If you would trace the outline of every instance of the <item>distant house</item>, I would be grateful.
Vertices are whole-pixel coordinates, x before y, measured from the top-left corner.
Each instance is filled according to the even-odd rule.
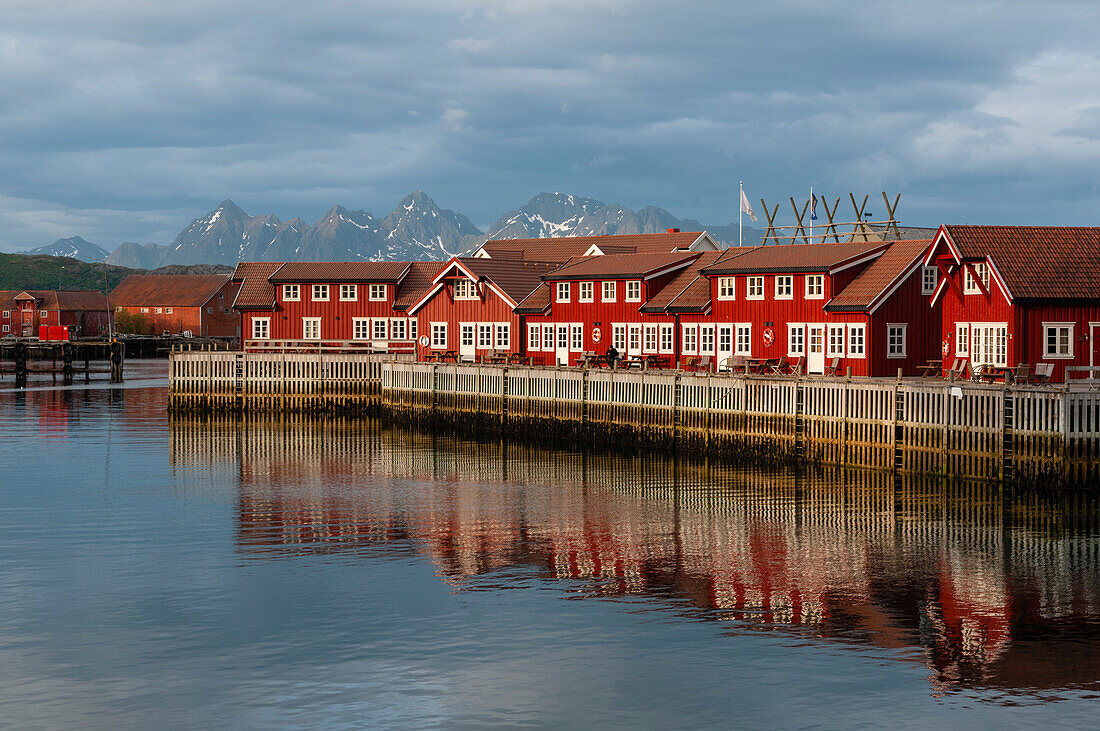
[[[232,307],[239,286],[227,275],[131,275],[124,279],[109,295],[116,318],[123,313],[150,322],[153,334],[190,332],[196,336],[239,336],[239,320]]]
[[[238,313],[240,320],[238,327],[245,338],[255,338],[257,334],[262,335],[262,339],[269,339],[271,335],[271,322],[276,306],[276,287],[268,280],[285,262],[239,262],[230,278],[237,287],[237,294],[231,306]]]
[[[61,325],[70,327],[70,335],[78,337],[96,337],[109,334],[110,330],[111,314],[107,299],[103,294],[92,291],[21,290],[0,291],[0,336],[13,337],[37,337],[41,325]]]
[[[572,257],[594,256],[614,254],[654,254],[681,251],[714,251],[721,247],[705,232],[682,232],[678,229],[669,229],[664,233],[591,236],[575,236],[552,238],[487,240],[472,256],[479,258],[506,259],[520,259],[534,261],[564,261]]]

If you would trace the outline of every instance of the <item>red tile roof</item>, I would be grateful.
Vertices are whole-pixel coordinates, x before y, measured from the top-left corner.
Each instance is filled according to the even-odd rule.
[[[44,310],[79,311],[109,311],[110,307],[106,296],[101,293],[93,291],[19,290],[0,291],[0,311],[13,311],[19,308],[17,302],[21,295],[30,295],[21,298],[25,301],[33,297],[35,304],[35,309]]]
[[[714,252],[704,252],[691,266],[684,269],[641,308],[642,312],[704,312],[711,303],[711,293],[710,280],[699,272],[725,259],[733,257],[745,252],[736,247]]]
[[[547,274],[543,278],[548,281],[561,280],[595,279],[641,279],[671,267],[686,265],[700,257],[700,252],[616,254],[610,255],[578,258]]]
[[[479,279],[490,281],[516,303],[523,302],[542,282],[541,277],[549,272],[558,268],[560,262],[544,262],[478,258],[474,257],[463,257],[453,260]]]
[[[129,275],[110,294],[109,298],[112,306],[148,306],[152,305],[183,306],[202,306],[222,288],[231,279],[224,275]]]
[[[409,262],[374,262],[354,261],[352,262],[288,262],[278,269],[269,279],[272,283],[358,282],[382,282],[397,283],[409,269]]]
[[[524,299],[515,309],[516,314],[542,314],[547,311],[551,303],[550,285],[543,283]]]
[[[881,242],[845,243],[774,245],[755,247],[738,256],[725,260],[707,269],[706,273],[710,275],[828,271],[832,267],[850,258],[884,248],[885,244]]]
[[[1012,298],[1025,300],[1100,299],[1100,227],[952,226],[943,227],[964,260],[989,259],[1009,290]]]
[[[434,278],[445,264],[435,261],[433,262],[412,262],[408,272],[398,285],[393,310],[404,311],[424,297],[432,287]]]
[[[826,311],[864,311],[870,308],[921,261],[931,242],[930,238],[923,240],[901,241],[891,242],[889,249],[863,269],[843,290],[835,294],[825,307]]]
[[[493,259],[524,259],[542,261],[564,261],[571,257],[584,255],[593,244],[606,254],[615,253],[666,253],[691,247],[704,232],[694,232],[562,237],[553,238],[488,240],[481,248]]]
[[[268,279],[282,266],[284,262],[242,262],[237,265],[232,277],[234,282],[241,282],[241,286],[233,305],[236,310],[274,310],[276,298],[275,287]]]

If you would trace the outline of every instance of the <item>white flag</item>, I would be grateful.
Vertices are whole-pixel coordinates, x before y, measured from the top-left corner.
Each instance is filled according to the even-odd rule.
[[[742,188],[740,191],[740,211],[748,215],[750,219],[754,222],[758,220],[756,215]]]

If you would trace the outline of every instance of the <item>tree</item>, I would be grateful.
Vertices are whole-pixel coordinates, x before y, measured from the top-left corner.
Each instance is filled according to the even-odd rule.
[[[154,334],[154,323],[149,317],[143,314],[124,311],[118,311],[115,315],[115,325],[117,332],[127,334],[150,335]]]

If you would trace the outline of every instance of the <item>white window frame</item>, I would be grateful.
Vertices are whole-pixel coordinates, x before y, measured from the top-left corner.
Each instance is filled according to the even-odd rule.
[[[506,322],[497,322],[494,327],[494,336],[495,348],[499,350],[501,349],[508,350],[511,348],[510,333],[510,323]]]
[[[970,352],[970,323],[956,323],[955,330],[955,357],[969,358]]]
[[[282,287],[282,297],[283,301],[300,301],[301,291],[299,284],[284,284]]]
[[[732,345],[734,355],[741,356],[751,357],[752,353],[752,323],[735,323],[733,329],[733,340]]]
[[[625,283],[625,302],[640,302],[642,298],[642,284],[641,280],[627,280]]]
[[[594,302],[594,282],[590,281],[581,281],[578,285],[578,302],[587,303]]]
[[[448,342],[448,322],[430,322],[431,340],[431,349],[440,350],[446,350]]]
[[[571,287],[569,281],[560,281],[556,283],[556,296],[555,301],[561,303],[566,303],[570,302]]]
[[[807,274],[804,278],[805,299],[811,300],[824,299],[824,274]]]
[[[173,314],[173,307],[166,307],[165,309],[165,313],[168,314]],[[226,308],[224,313],[229,314],[230,313],[230,309]]]
[[[669,323],[659,325],[659,353],[664,354],[670,354],[674,353],[675,347],[675,333],[674,324]]]
[[[1074,340],[1075,322],[1042,322],[1043,360],[1071,360],[1075,357],[1074,350]],[[1059,331],[1059,340],[1061,331],[1067,331],[1067,352],[1051,352],[1049,344],[1049,334],[1051,330]],[[1061,342],[1055,346],[1060,348]]]
[[[4,323],[2,327],[2,332],[6,332],[4,333],[10,332],[10,326],[8,323]]]
[[[582,352],[584,345],[584,327],[583,323],[570,323],[570,333],[569,350],[572,352]]]
[[[312,301],[329,301],[329,296],[330,292],[328,284],[313,284],[311,290],[311,297]]]
[[[318,317],[304,317],[302,320],[302,340],[321,340],[321,322],[322,318]]]
[[[407,318],[408,324],[408,339],[413,341],[417,340],[418,334],[418,320],[415,318]]]
[[[682,324],[682,353],[685,355],[697,355],[699,351],[699,326],[695,324]]]
[[[971,274],[970,268],[964,265],[964,295],[982,294],[981,289],[978,287],[976,279]],[[972,265],[982,282],[986,290],[989,291],[990,278],[989,271],[989,267],[987,262],[974,262]]]
[[[843,358],[845,353],[845,341],[846,336],[844,324],[828,324],[826,336],[826,357],[834,358],[839,357]],[[839,348],[835,346],[839,344]]]
[[[386,301],[388,298],[388,285],[384,283],[369,283],[368,298],[369,301]],[[357,299],[357,285],[344,285],[354,287],[354,297],[351,299]]]
[[[148,314],[150,310],[149,309],[148,307],[141,307],[139,311],[143,314]],[[44,316],[44,313],[40,313],[40,316]]]
[[[866,359],[867,340],[866,336],[867,328],[865,323],[847,325],[848,334],[847,343],[847,357],[851,359]]]
[[[736,277],[731,276],[718,277],[717,284],[717,299],[723,301],[731,301],[736,299]]]
[[[389,322],[388,318],[372,318],[371,329],[371,340],[388,340],[389,336]]]
[[[603,281],[601,287],[601,301],[603,302],[612,303],[616,301],[617,295],[617,282],[613,280],[611,281]]]
[[[625,354],[627,347],[627,328],[626,324],[620,323],[614,323],[612,326],[612,346],[621,354]]]
[[[939,279],[939,269],[935,266],[922,266],[922,295],[930,295],[934,293]]]
[[[358,288],[356,284],[340,284],[340,290],[339,301],[358,301]]]
[[[907,357],[907,323],[887,323],[886,331],[887,351],[886,357],[889,359],[903,359]]]
[[[528,338],[527,349],[531,352],[541,352],[542,348],[542,328],[541,324],[528,323]]]
[[[797,357],[805,356],[806,336],[806,327],[805,323],[788,323],[787,329],[788,341],[788,350],[787,355]]]
[[[659,342],[658,335],[658,326],[655,324],[646,324],[643,328],[643,332],[642,353],[658,353]]]
[[[700,326],[699,347],[699,354],[704,356],[715,354],[715,325],[711,324],[705,324]]]
[[[555,333],[556,327],[552,324],[548,324],[544,326],[543,335],[543,350],[546,352],[555,352]]]
[[[774,282],[775,300],[789,300],[793,299],[793,275],[775,275]]]
[[[407,340],[407,322],[406,318],[390,318],[390,340]]]
[[[486,350],[493,349],[493,335],[494,328],[493,323],[484,323],[480,322],[476,324],[476,331],[475,348],[479,350]]]
[[[764,300],[764,276],[759,275],[747,276],[746,285],[746,300]]]
[[[452,287],[454,300],[476,300],[480,299],[477,289],[476,284],[473,280],[464,277],[455,280]]]
[[[971,323],[970,361],[972,366],[983,365],[989,365],[1003,367],[1007,365],[1007,338],[1008,332],[1007,323]]]
[[[269,340],[271,331],[270,327],[271,317],[252,317],[252,339],[259,340]],[[262,329],[262,333],[257,332],[258,329]]]
[[[352,340],[370,340],[371,331],[370,318],[362,317],[352,317]]]
[[[154,310],[155,314],[163,314],[163,308],[161,307],[155,307]]]

